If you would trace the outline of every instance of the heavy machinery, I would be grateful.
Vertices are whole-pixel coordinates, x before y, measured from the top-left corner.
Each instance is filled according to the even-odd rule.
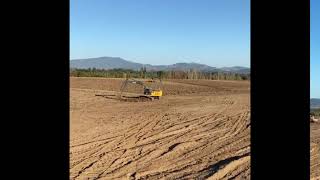
[[[132,79],[127,78],[123,83],[121,86],[120,91],[119,98],[121,99],[123,98],[122,94],[129,83],[130,85],[130,83],[139,85],[143,87],[143,95],[140,95],[136,97],[129,97],[132,98],[136,98],[152,100],[157,99],[158,101],[163,94],[162,89],[162,82],[160,78],[158,81],[154,79],[146,81],[144,81],[155,85],[154,87],[150,87],[146,86],[144,82],[134,79],[130,78]]]

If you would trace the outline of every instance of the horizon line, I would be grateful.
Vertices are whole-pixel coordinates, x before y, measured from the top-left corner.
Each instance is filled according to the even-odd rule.
[[[183,62],[179,61],[181,62],[176,62],[172,64],[165,64],[157,65],[146,63],[139,63],[140,64],[144,65],[161,66],[165,66],[181,63],[186,63],[193,64],[191,63],[204,65],[216,68],[222,68],[239,67],[247,68],[251,69],[249,65],[249,67],[247,66],[234,65],[232,66],[223,66],[221,67],[213,66],[201,63],[193,62],[194,61],[188,62]],[[89,59],[106,58],[106,57],[109,58],[117,58],[127,61],[134,63],[136,63],[138,62],[136,62],[129,60],[124,59],[124,58],[112,56],[100,56],[98,57],[81,58],[77,58],[73,59],[69,58],[69,61],[78,60]]]

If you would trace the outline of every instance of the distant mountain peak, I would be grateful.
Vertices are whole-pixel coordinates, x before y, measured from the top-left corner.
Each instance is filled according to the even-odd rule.
[[[185,62],[179,62],[174,64],[168,65],[157,65],[145,64],[137,63],[123,59],[120,57],[112,57],[104,56],[102,57],[95,58],[79,59],[75,59],[70,61],[70,67],[73,68],[78,68],[85,69],[89,68],[106,69],[112,69],[119,68],[126,69],[139,70],[143,67],[146,67],[148,71],[159,71],[176,70],[180,70],[187,71],[191,69],[193,69],[199,71],[205,71],[210,72],[210,71],[214,72],[221,71],[241,73],[245,73],[246,74],[250,73],[250,68],[249,68],[238,66],[219,68],[214,67],[194,62],[189,63]]]
[[[310,101],[310,108],[314,109],[315,108],[320,108],[320,99],[318,98],[311,98]]]

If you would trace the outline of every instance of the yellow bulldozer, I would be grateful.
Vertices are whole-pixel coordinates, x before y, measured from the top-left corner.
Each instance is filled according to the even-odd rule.
[[[122,98],[122,94],[129,83],[130,85],[130,83],[139,85],[143,87],[143,95],[141,95],[134,98],[136,98],[152,100],[157,99],[158,101],[163,94],[162,87],[162,83],[161,79],[157,80],[153,79],[152,80],[144,81],[153,84],[155,84],[155,87],[150,87],[146,86],[144,82],[139,80],[134,79],[130,78],[132,79],[127,78],[122,84],[120,89],[120,93],[119,97]]]

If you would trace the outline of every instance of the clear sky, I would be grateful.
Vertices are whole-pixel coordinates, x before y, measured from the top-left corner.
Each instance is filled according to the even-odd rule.
[[[311,9],[310,7],[311,13],[310,28],[311,32],[310,37],[311,35],[310,43],[311,41],[310,48],[310,56],[311,66],[310,64],[311,74],[310,78],[311,80],[311,90],[310,94],[311,98],[320,98],[320,1],[318,0],[311,0]]]
[[[70,0],[70,59],[74,59],[107,56],[115,57],[119,57],[136,62],[156,65],[163,64],[171,64],[179,62],[192,62],[201,63],[217,67],[230,66],[243,66],[250,67],[250,0]]]

